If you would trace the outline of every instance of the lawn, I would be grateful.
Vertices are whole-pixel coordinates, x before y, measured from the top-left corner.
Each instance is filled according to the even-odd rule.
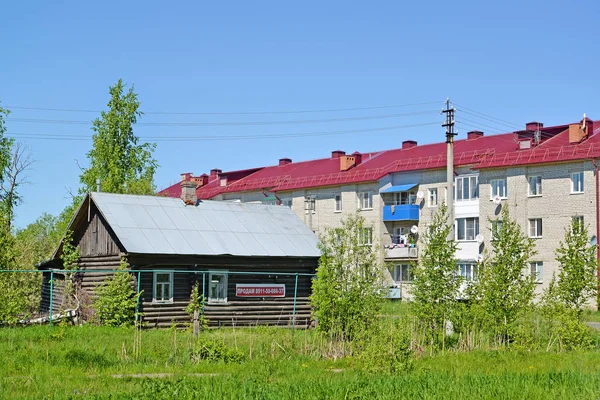
[[[233,362],[193,360],[199,347],[190,332],[175,330],[144,330],[141,337],[141,351],[137,359],[133,354],[134,330],[129,328],[106,328],[89,325],[80,327],[57,326],[53,327],[0,328],[0,398],[126,398],[149,399],[163,398],[256,399],[475,399],[540,399],[598,399],[600,395],[600,351],[558,353],[539,351],[479,351],[467,353],[447,352],[432,357],[425,355],[415,361],[410,372],[390,373],[367,373],[353,357],[333,359],[326,339],[313,331],[294,331],[278,328],[221,329],[202,332],[199,339],[203,343],[223,343],[227,349],[237,349],[243,360]]]

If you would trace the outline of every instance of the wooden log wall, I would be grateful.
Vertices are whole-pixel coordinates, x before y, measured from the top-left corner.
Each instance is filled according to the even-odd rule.
[[[54,278],[52,302],[52,307],[53,313],[59,312],[63,301],[65,284],[64,278],[63,274],[55,273]],[[42,280],[41,297],[39,311],[41,315],[48,315],[50,308],[50,282],[51,272],[44,272],[42,275]]]
[[[78,248],[82,257],[111,256],[118,255],[122,250],[120,245],[116,236],[105,220],[92,202],[90,213],[90,220],[83,223],[75,230],[73,239],[75,244]]]

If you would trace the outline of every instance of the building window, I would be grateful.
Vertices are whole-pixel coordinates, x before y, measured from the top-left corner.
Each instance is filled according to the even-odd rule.
[[[316,213],[316,198],[312,197],[306,197],[305,200],[305,214],[308,214],[309,212],[313,212],[311,213],[314,214]]]
[[[491,191],[490,198],[495,198],[493,197],[498,196],[501,198],[506,198],[507,196],[507,182],[506,178],[504,179],[494,179],[490,181],[490,185]]]
[[[335,206],[334,211],[337,212],[341,212],[342,210],[342,198],[341,194],[336,194],[335,197]]]
[[[227,302],[227,285],[228,277],[227,273],[209,273],[209,293],[208,298],[209,302],[218,303],[223,303]]]
[[[478,190],[478,176],[465,176],[463,177],[457,177],[455,181],[455,197],[456,201],[468,201],[477,199],[479,197]]]
[[[473,241],[479,233],[479,217],[473,218],[462,218],[456,219],[456,240],[461,241]]]
[[[292,199],[283,199],[282,202],[283,206],[285,206],[291,208],[292,208]]]
[[[579,172],[575,173],[571,173],[571,193],[583,193],[584,191],[584,176],[583,172]]]
[[[465,281],[473,281],[477,280],[477,265],[472,263],[461,263],[459,264],[458,265],[458,275],[462,277]]]
[[[538,283],[542,283],[543,281],[543,262],[538,261],[536,262],[531,262],[530,265],[530,271],[531,275],[536,282]]]
[[[158,303],[173,303],[173,272],[154,272],[153,276],[154,290],[154,295],[153,302]]]
[[[398,264],[394,266],[393,274],[393,278],[395,282],[413,282],[413,277],[412,266],[409,264]]]
[[[492,221],[491,232],[491,240],[494,241],[498,240],[499,235],[502,228],[502,220],[494,220]]]
[[[438,192],[437,188],[430,188],[428,191],[428,203],[429,207],[436,207],[438,204]]]
[[[369,191],[370,192],[362,192],[358,193],[359,207],[361,210],[365,210],[372,209],[373,207],[373,193]]]
[[[575,216],[573,217],[572,218],[572,229],[573,233],[579,233],[583,230],[584,226],[584,217],[582,216]]]
[[[368,246],[372,245],[372,230],[371,226],[366,228],[362,228],[360,232],[359,240],[359,244],[364,246]]]
[[[542,181],[541,176],[529,176],[528,179],[528,195],[531,196],[541,196],[542,194]]]
[[[393,194],[393,204],[396,205],[402,205],[415,204],[416,202],[416,192],[408,192],[404,191],[406,192],[397,192]]]
[[[532,238],[541,238],[542,236],[542,221],[541,217],[536,219],[529,219],[529,236]]]

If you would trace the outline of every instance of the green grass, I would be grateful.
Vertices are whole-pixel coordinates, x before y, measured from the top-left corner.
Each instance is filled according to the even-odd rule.
[[[596,399],[600,397],[600,351],[562,353],[502,351],[449,352],[416,360],[411,371],[396,374],[363,372],[361,363],[352,357],[333,359],[327,356],[328,342],[313,331],[295,331],[273,328],[225,329],[202,332],[200,340],[205,341],[219,340],[231,347],[237,347],[246,355],[246,362],[230,363],[201,361],[195,364],[190,358],[195,342],[190,332],[167,330],[148,330],[142,332],[142,350],[139,359],[132,357],[133,329],[84,326],[80,327],[32,327],[0,330],[0,397],[23,398],[126,398],[153,399],[157,398],[264,399],[410,399],[476,399],[487,398],[504,399],[525,398]],[[139,379],[128,374],[172,374],[163,378],[149,377]]]

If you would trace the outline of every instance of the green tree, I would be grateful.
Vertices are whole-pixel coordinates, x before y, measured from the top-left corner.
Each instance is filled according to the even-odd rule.
[[[422,241],[424,248],[418,264],[413,268],[414,280],[411,292],[414,297],[414,309],[418,320],[426,326],[431,342],[436,338],[443,338],[445,334],[445,321],[449,320],[454,317],[459,296],[459,290],[462,279],[457,273],[457,260],[454,256],[458,246],[453,239],[447,240],[451,232],[451,226],[448,222],[448,210],[446,205],[442,204],[434,215],[432,223],[423,236]]]
[[[0,186],[4,187],[9,167],[10,167],[14,143],[14,139],[5,137],[6,131],[7,131],[5,119],[10,114],[9,110],[5,109],[0,106]],[[0,230],[10,233],[10,225],[11,221],[9,217],[11,214],[8,208],[9,204],[4,196],[0,196],[0,201]]]
[[[486,323],[500,341],[504,343],[516,332],[523,327],[516,326],[516,322],[523,317],[532,304],[534,296],[535,281],[529,272],[529,260],[536,253],[534,240],[528,237],[522,230],[519,224],[510,217],[507,205],[502,207],[501,219],[490,221],[494,227],[494,237],[492,242],[493,252],[491,258],[484,260],[479,270],[479,279],[474,291],[477,295],[478,304],[483,312]]]
[[[86,154],[89,161],[89,167],[83,170],[80,179],[82,185],[81,193],[96,191],[96,180],[100,179],[102,191],[112,193],[155,194],[154,174],[158,165],[152,155],[157,145],[148,143],[139,144],[139,139],[134,133],[133,128],[137,121],[143,114],[139,109],[140,103],[132,85],[125,94],[125,85],[121,79],[114,85],[109,88],[111,98],[108,104],[108,111],[103,111],[100,118],[93,120],[93,148]]]
[[[356,334],[369,329],[376,320],[381,304],[381,296],[379,292],[382,283],[383,271],[368,237],[372,231],[370,227],[365,226],[364,218],[358,215],[354,215],[344,220],[341,227],[328,229],[321,239],[320,247],[321,253],[316,278],[313,282],[311,300],[313,308],[313,314],[317,321],[317,328],[321,331],[331,334],[343,340],[355,338]]]
[[[131,281],[131,276],[129,272],[121,272],[129,270],[126,262],[122,261],[120,266],[115,274],[99,286],[96,290],[97,297],[93,304],[97,319],[101,324],[109,326],[123,326],[132,325],[135,319],[136,307],[141,291],[139,294],[133,289]]]

